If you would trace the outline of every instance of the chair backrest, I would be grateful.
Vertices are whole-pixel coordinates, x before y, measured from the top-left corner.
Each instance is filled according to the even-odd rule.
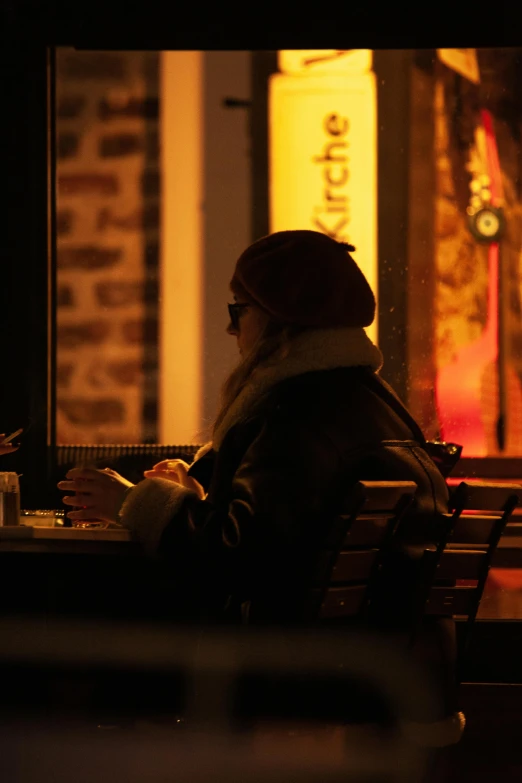
[[[397,525],[413,499],[418,486],[413,482],[394,481],[390,482],[370,482],[360,481],[354,488],[346,505],[346,512],[336,518],[319,558],[309,598],[309,612],[314,619],[321,621],[336,621],[361,616],[371,600],[372,584],[381,564],[382,557],[388,548]]]
[[[78,445],[70,444],[57,446],[55,451],[56,465],[63,473],[72,467],[83,466],[96,466],[103,467],[114,464],[125,464],[126,469],[135,467],[142,478],[143,469],[149,469],[155,461],[171,458],[179,458],[191,461],[200,446],[192,445],[175,445],[149,444],[114,444]]]
[[[522,486],[502,484],[462,482],[450,495],[450,513],[441,517],[442,534],[435,555],[435,576],[428,593],[424,614],[435,615],[460,616],[472,623],[476,616],[493,556],[500,538],[515,508],[522,498]]]

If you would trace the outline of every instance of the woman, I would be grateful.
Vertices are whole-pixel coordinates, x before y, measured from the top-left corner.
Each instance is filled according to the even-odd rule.
[[[260,239],[238,258],[230,287],[234,296],[227,333],[236,337],[241,360],[224,385],[222,403],[213,428],[212,443],[201,449],[191,467],[180,461],[161,461],[136,487],[112,470],[72,469],[58,487],[70,493],[63,502],[80,508],[67,514],[73,520],[97,518],[125,525],[151,551],[171,560],[185,608],[197,617],[239,620],[248,612],[251,623],[286,623],[299,616],[299,602],[316,552],[354,483],[360,480],[414,480],[418,485],[417,510],[427,515],[446,510],[447,492],[444,480],[402,417],[378,391],[383,387],[376,374],[382,365],[382,355],[363,330],[375,319],[375,300],[369,284],[349,252],[355,248],[314,231],[282,231]]]

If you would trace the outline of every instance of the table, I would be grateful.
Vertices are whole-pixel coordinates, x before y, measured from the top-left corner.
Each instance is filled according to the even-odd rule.
[[[132,538],[131,532],[123,528],[89,528],[26,526],[0,527],[0,554],[11,554],[13,562],[20,566],[20,574],[27,574],[29,569],[35,568],[42,578],[49,577],[55,582],[60,573],[71,572],[71,577],[76,584],[75,569],[80,569],[88,580],[94,571],[98,572],[97,580],[110,578],[110,568],[115,568],[113,578],[117,579],[120,572],[125,571],[128,576],[143,579],[146,573],[153,583],[164,569],[159,562],[143,556],[141,545]],[[491,576],[487,584],[479,613],[479,619],[500,620],[522,620],[522,523],[511,523],[506,529],[495,554]],[[71,555],[71,567],[67,568],[63,559],[57,559],[64,555]],[[48,555],[38,559],[37,555]],[[155,573],[151,573],[152,563]],[[17,582],[17,574],[12,576]]]
[[[137,542],[132,540],[132,534],[125,528],[88,528],[33,526],[14,526],[0,527],[0,552],[69,553],[77,554],[82,553],[113,554],[117,553],[136,554],[141,548]]]
[[[13,613],[38,614],[49,616],[97,617],[105,619],[171,619],[177,589],[167,564],[156,558],[144,556],[141,546],[127,529],[119,528],[89,528],[26,526],[0,527],[0,616]]]
[[[35,614],[116,620],[177,621],[175,606],[179,589],[168,566],[160,560],[144,556],[140,544],[133,540],[130,532],[122,528],[94,529],[16,526],[0,528],[0,616],[11,613]],[[482,600],[473,635],[470,678],[482,682],[522,682],[522,527],[520,523],[510,523],[500,542]]]

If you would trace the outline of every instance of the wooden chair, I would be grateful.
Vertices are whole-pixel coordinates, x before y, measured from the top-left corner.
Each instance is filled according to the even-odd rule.
[[[454,706],[455,712],[435,727],[414,725],[409,727],[413,740],[426,747],[437,748],[440,755],[434,757],[431,781],[446,781],[453,762],[450,748],[460,742],[467,721],[458,706],[458,690],[469,653],[472,632],[494,553],[505,527],[522,496],[522,486],[502,484],[463,482],[451,492],[449,507],[450,513],[439,516],[434,537],[437,543],[425,551],[418,590],[419,598],[419,611],[410,641],[412,648],[421,640],[426,624],[430,621],[439,625],[439,647],[444,649],[447,657],[441,668],[441,681],[445,682],[446,698]],[[448,624],[454,620],[464,620],[464,633],[458,650],[454,637],[455,627],[448,633]]]
[[[315,570],[305,597],[304,610],[299,613],[298,625],[310,629],[312,639],[319,638],[322,631],[341,630],[340,639],[344,638],[344,631],[364,629],[382,559],[387,551],[396,528],[413,499],[418,487],[414,482],[361,482],[355,485],[345,505],[344,512],[336,518],[320,553]],[[242,726],[281,725],[282,721],[299,726],[306,720],[316,724],[362,725],[374,723],[384,726],[389,719],[390,707],[370,683],[340,676],[345,666],[339,651],[339,672],[333,677],[312,677],[292,671],[268,676],[247,676],[239,683],[236,704],[238,719]]]
[[[355,486],[347,505],[346,512],[336,519],[319,559],[309,596],[308,610],[311,618],[321,623],[336,624],[350,619],[363,617],[371,601],[375,579],[398,524],[412,501],[417,488],[415,482],[373,482],[361,481]]]
[[[419,581],[410,587],[417,592],[418,611],[407,634],[412,648],[423,622],[428,617],[466,617],[466,638],[463,654],[467,651],[471,629],[477,613],[493,554],[503,531],[522,494],[522,487],[510,485],[470,484],[463,482],[451,495],[450,512],[437,518],[433,538],[436,544],[426,549],[419,572]],[[364,618],[379,583],[375,577],[391,544],[393,535],[414,495],[415,484],[398,482],[384,483],[361,482],[354,491],[351,511],[337,520],[327,542],[316,573],[317,584],[313,592],[317,619],[328,624],[344,624],[347,620]],[[407,728],[413,741],[427,747],[446,747],[459,741],[465,724],[465,717],[456,709],[451,709],[445,718],[428,725],[411,723]],[[460,668],[452,657],[448,662],[448,682],[460,678]]]
[[[465,619],[466,625],[460,656],[460,669],[469,649],[472,628],[477,614],[494,553],[503,532],[522,496],[522,486],[502,484],[462,482],[450,495],[450,513],[441,517],[441,532],[438,544],[435,548],[426,552],[427,563],[431,563],[427,569],[429,586],[422,615],[446,616]]]

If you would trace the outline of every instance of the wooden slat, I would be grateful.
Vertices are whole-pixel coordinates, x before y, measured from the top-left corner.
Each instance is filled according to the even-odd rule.
[[[484,562],[486,557],[486,552],[477,550],[453,549],[446,549],[443,553],[436,574],[436,579],[452,580],[463,579],[478,579],[480,569]]]
[[[445,615],[467,615],[470,611],[475,594],[475,587],[448,587],[436,586],[431,588],[426,607],[426,614]]]
[[[365,598],[367,589],[365,585],[339,588],[328,588],[320,610],[320,618],[336,618],[345,616],[350,617],[359,613],[363,605]]]
[[[389,522],[393,515],[391,514],[373,514],[369,515],[360,516],[354,520],[348,530],[343,543],[344,547],[366,546],[371,547],[379,546],[383,543]]]
[[[373,550],[349,551],[343,551],[339,553],[336,563],[332,571],[331,580],[332,584],[343,582],[368,581],[370,577],[371,571],[379,551],[372,549]]]
[[[458,519],[453,532],[448,540],[453,543],[472,544],[487,544],[494,526],[498,520],[498,517],[486,515],[463,515]]]
[[[329,533],[324,545],[325,549],[364,547],[370,548],[382,546],[390,521],[394,518],[394,514],[374,513],[376,514],[360,515],[354,519],[348,515],[344,515],[337,517]]]
[[[364,490],[364,494],[366,499],[362,510],[365,512],[382,511],[394,511],[402,497],[405,495],[413,495],[417,488],[414,482],[398,482],[360,482]]]
[[[508,501],[511,496],[518,495],[519,499],[522,499],[522,486],[514,484],[493,484],[482,482],[473,484],[464,482],[455,488],[451,494],[450,502],[467,509],[496,511],[501,510]]]

